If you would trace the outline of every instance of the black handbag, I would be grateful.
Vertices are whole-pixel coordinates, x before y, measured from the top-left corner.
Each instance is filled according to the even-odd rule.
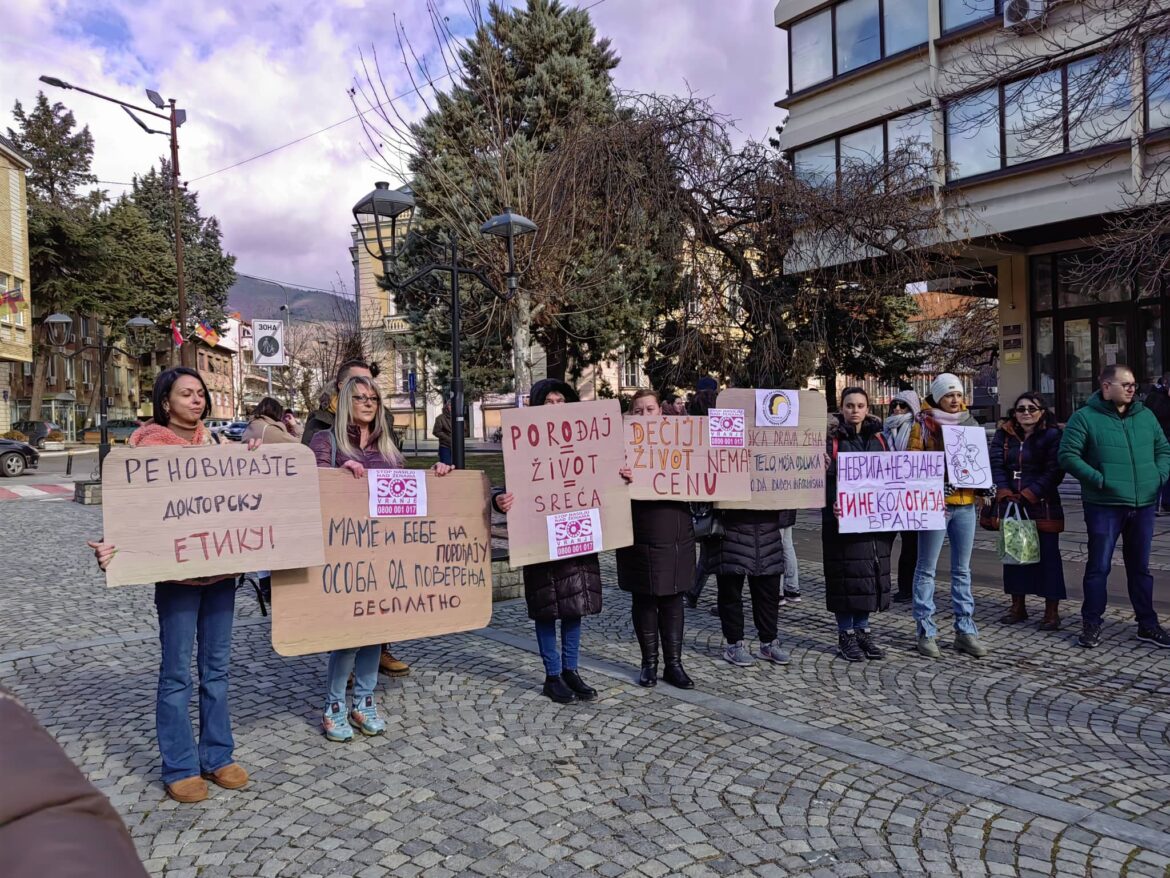
[[[724,532],[722,521],[713,504],[709,503],[690,503],[694,533],[696,539],[707,539],[723,537]]]

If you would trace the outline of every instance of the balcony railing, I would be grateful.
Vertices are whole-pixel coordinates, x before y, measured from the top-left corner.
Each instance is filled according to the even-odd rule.
[[[410,331],[410,326],[408,321],[405,317],[396,315],[388,315],[383,318],[384,322],[384,331],[388,334],[402,334]]]

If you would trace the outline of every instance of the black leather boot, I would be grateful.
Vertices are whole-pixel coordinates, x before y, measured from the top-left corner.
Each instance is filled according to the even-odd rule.
[[[578,698],[574,693],[566,684],[560,675],[555,676],[547,676],[542,690],[542,694],[557,703],[565,704],[575,702]]]
[[[597,691],[585,684],[576,669],[564,669],[561,676],[567,686],[576,696],[579,701],[592,701],[596,699],[597,695]]]
[[[664,667],[663,680],[669,684],[681,689],[693,689],[695,684],[685,671],[681,662],[682,641],[684,625],[684,602],[682,594],[659,600],[658,617],[663,649]]]
[[[658,610],[654,596],[634,594],[632,598],[632,616],[633,626],[640,646],[642,659],[641,670],[637,683],[641,686],[649,688],[656,686],[658,669],[659,638],[658,629]]]

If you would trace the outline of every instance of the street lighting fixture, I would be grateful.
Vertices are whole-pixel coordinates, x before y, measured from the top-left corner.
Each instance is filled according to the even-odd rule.
[[[145,132],[169,136],[171,156],[171,182],[173,226],[177,275],[178,325],[181,337],[179,356],[182,365],[194,367],[194,347],[186,341],[187,308],[184,263],[184,246],[181,221],[178,128],[186,121],[187,115],[185,110],[177,108],[175,98],[164,101],[156,91],[147,89],[146,94],[154,109],[146,108],[75,85],[56,77],[42,75],[38,79],[47,85],[68,90],[75,90],[121,106]],[[133,111],[164,120],[169,123],[169,132],[150,128]]]
[[[505,239],[508,254],[507,295],[501,295],[482,270],[463,266],[459,262],[458,240],[454,232],[450,232],[450,262],[430,263],[405,280],[398,281],[391,277],[388,264],[401,254],[402,244],[409,233],[416,205],[412,190],[407,186],[391,190],[388,182],[376,182],[374,190],[358,202],[352,210],[364,247],[370,255],[381,263],[386,284],[393,289],[402,291],[435,271],[445,271],[450,273],[451,342],[451,401],[454,426],[452,433],[452,457],[455,468],[465,467],[464,414],[464,385],[461,372],[461,348],[459,274],[475,276],[486,288],[505,301],[510,299],[517,287],[514,253],[514,237],[535,232],[538,228],[533,222],[509,209],[487,221],[480,229],[482,234]],[[401,221],[406,224],[400,236],[398,226]],[[366,231],[372,229],[373,241]]]
[[[99,423],[100,431],[98,471],[101,472],[101,466],[110,449],[108,429],[108,402],[106,378],[108,352],[117,351],[128,358],[133,355],[113,345],[107,345],[104,327],[99,320],[97,331],[97,345],[84,345],[70,354],[60,354],[67,359],[72,359],[87,350],[94,349],[98,351],[99,363]],[[44,318],[49,344],[55,347],[61,347],[68,343],[74,322],[71,316],[61,313],[53,313]],[[125,327],[130,333],[136,335],[157,326],[154,321],[142,316],[136,316],[126,322]]]

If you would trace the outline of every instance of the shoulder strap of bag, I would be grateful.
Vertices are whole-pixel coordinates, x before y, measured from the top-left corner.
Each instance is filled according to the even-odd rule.
[[[335,437],[331,428],[328,431],[328,436],[331,448],[331,468],[337,468],[337,451]]]

